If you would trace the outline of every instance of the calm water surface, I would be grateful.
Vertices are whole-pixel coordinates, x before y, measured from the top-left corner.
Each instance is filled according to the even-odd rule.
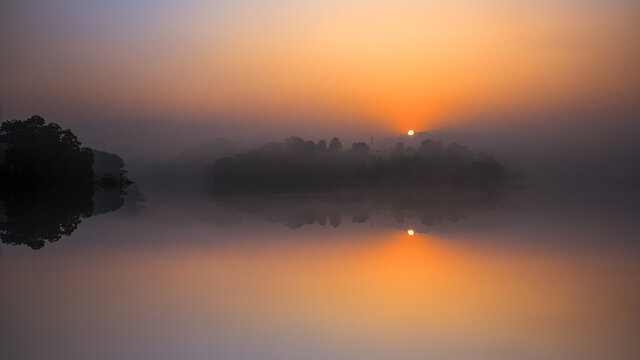
[[[350,192],[277,196],[212,197],[196,191],[173,193],[157,188],[140,186],[143,196],[131,191],[123,205],[102,206],[101,214],[83,218],[73,233],[36,250],[24,246],[0,245],[0,358],[5,359],[583,359],[640,359],[640,197],[637,190],[575,191],[542,189],[401,191]]]

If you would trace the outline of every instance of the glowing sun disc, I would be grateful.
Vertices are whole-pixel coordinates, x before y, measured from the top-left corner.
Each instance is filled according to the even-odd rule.
[[[411,236],[412,236],[416,233],[415,232],[413,229],[409,229],[408,231],[407,229],[407,234]]]
[[[408,134],[406,135],[413,136],[415,132],[413,131],[415,130],[410,130],[406,133]]]

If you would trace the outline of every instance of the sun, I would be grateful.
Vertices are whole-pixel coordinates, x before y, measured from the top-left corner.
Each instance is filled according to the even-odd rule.
[[[411,236],[412,236],[416,233],[415,232],[413,229],[409,229],[408,231],[407,229],[407,234]]]
[[[414,129],[413,131],[412,129],[408,131],[407,134],[409,136],[413,136],[415,134]]]

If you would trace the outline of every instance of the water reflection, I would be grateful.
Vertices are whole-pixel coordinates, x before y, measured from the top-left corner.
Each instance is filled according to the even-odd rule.
[[[23,245],[35,249],[40,249],[47,243],[56,242],[64,236],[70,236],[78,227],[82,219],[118,210],[125,204],[125,198],[129,198],[135,209],[144,198],[134,185],[125,190],[119,189],[110,189],[82,190],[67,188],[47,188],[34,192],[15,195],[6,197],[2,203],[2,215],[0,215],[0,238],[3,243],[11,245]]]
[[[492,209],[504,196],[506,191],[505,187],[436,188],[371,189],[300,192],[280,194],[261,194],[249,196],[242,196],[226,194],[215,194],[213,198],[216,204],[227,210],[232,210],[255,216],[268,222],[282,224],[293,229],[312,224],[327,225],[337,228],[345,221],[356,223],[380,223],[401,226],[420,224],[424,225],[421,229],[449,222],[455,223],[465,220],[474,214]],[[412,228],[412,232],[421,231]]]
[[[336,194],[316,193],[205,199],[202,194],[183,195],[144,188],[149,198],[143,211],[129,202],[130,192],[117,212],[89,219],[67,240],[33,253],[24,247],[5,247],[0,263],[0,334],[4,359],[124,359],[141,360],[204,359],[239,360],[251,359],[362,360],[408,359],[565,360],[639,359],[640,295],[639,192],[573,193],[566,190],[535,192],[466,192],[409,195],[364,193]],[[222,227],[210,220],[215,214],[237,214],[227,219],[245,218]],[[295,212],[302,212],[303,225],[292,230],[282,224],[299,224]],[[343,219],[337,229],[330,225],[329,213]],[[351,221],[359,213],[370,217],[365,223]],[[139,216],[119,216],[130,210]],[[394,225],[379,226],[385,218]],[[318,213],[306,213],[317,205]],[[402,223],[393,218],[399,212]]]

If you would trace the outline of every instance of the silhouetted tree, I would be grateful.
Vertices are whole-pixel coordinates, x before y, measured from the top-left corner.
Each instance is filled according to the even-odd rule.
[[[30,192],[43,187],[74,189],[79,191],[92,188],[97,183],[100,187],[124,189],[131,181],[127,178],[123,160],[116,155],[84,147],[71,130],[65,129],[54,123],[46,123],[41,116],[33,116],[26,120],[15,120],[3,122],[0,126],[0,149],[3,149],[3,154],[0,158],[0,197],[5,198],[20,192]]]
[[[339,139],[336,137],[334,137],[331,141],[329,146],[329,150],[336,152],[342,150],[343,146]]]
[[[356,143],[352,143],[352,152],[357,155],[360,156],[367,156],[369,152],[369,147],[366,143],[360,142]]]
[[[5,155],[3,161],[0,165],[0,182],[4,192],[19,189],[56,185],[93,187],[94,173],[92,168],[93,160],[93,154],[90,149],[82,147],[76,136],[69,129],[62,129],[59,125],[52,123],[45,124],[44,118],[37,116],[33,116],[27,120],[15,120],[3,122],[0,126],[0,143],[5,144]]]
[[[299,151],[303,149],[305,141],[301,138],[296,136],[292,136],[284,140],[284,144],[287,149],[294,151]]]
[[[327,150],[327,144],[325,140],[323,139],[318,141],[317,146],[318,150],[323,151]]]

